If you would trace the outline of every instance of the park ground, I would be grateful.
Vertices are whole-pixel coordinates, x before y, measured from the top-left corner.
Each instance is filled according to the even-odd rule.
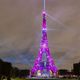
[[[10,79],[13,80],[35,80],[35,79],[23,79],[18,78],[14,79]],[[80,80],[80,79],[57,79],[60,80]],[[50,80],[54,80],[56,79],[52,79]],[[36,79],[36,80],[39,80],[38,79]],[[40,80],[41,80],[43,79],[39,79]],[[4,80],[6,80],[5,78]],[[46,80],[45,78],[44,80]]]

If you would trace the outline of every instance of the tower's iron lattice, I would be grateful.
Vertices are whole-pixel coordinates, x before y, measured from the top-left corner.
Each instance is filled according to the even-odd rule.
[[[54,61],[51,55],[50,50],[48,46],[47,32],[46,19],[46,14],[45,9],[42,13],[43,18],[42,25],[42,38],[41,39],[39,52],[37,57],[34,63],[34,65],[31,71],[31,76],[46,76],[44,75],[49,76],[56,76],[57,74],[57,68],[54,63]]]

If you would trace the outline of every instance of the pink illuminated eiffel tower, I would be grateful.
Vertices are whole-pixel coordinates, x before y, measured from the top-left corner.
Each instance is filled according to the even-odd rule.
[[[44,9],[42,13],[43,18],[42,25],[42,36],[40,44],[40,47],[37,58],[36,58],[33,68],[31,70],[31,76],[33,76],[38,77],[36,76],[41,77],[45,76],[48,77],[52,77],[57,75],[57,70],[58,72],[56,65],[55,67],[54,61],[51,55],[48,45],[47,32],[46,19],[46,15],[45,6]]]

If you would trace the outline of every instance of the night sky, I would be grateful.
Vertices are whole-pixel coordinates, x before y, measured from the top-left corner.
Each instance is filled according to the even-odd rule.
[[[7,61],[13,63],[13,66],[16,66],[21,69],[27,68],[31,68],[33,65],[33,63],[38,53],[41,36],[41,24],[42,18],[41,14],[43,5],[42,0],[0,0],[0,58],[5,61]],[[52,55],[54,59],[55,63],[58,67],[59,68],[71,69],[73,63],[78,62],[80,61],[80,0],[46,0],[46,12],[48,13],[47,18],[48,35],[49,45],[51,52]]]

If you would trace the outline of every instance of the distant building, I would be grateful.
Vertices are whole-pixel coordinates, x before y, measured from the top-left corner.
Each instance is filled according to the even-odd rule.
[[[59,70],[58,71],[59,77],[63,78],[64,77],[68,77],[68,75],[69,71],[66,69],[61,69]]]
[[[73,64],[73,71],[74,75],[79,76],[80,76],[80,62],[78,63]]]

